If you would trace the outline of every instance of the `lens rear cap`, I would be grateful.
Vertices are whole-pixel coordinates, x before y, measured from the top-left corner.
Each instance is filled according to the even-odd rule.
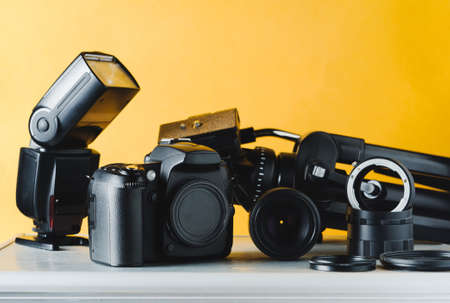
[[[325,271],[348,272],[361,272],[374,270],[376,267],[376,259],[372,258],[364,257],[360,256],[340,255],[332,255],[328,256],[320,256],[314,257],[309,260],[310,268],[316,270]]]
[[[387,252],[380,255],[380,260],[384,267],[390,269],[394,269],[416,271],[450,271],[450,251],[432,250],[419,250],[417,251],[409,251]]]

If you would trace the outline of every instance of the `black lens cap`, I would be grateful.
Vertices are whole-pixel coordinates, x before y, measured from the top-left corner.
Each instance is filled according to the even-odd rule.
[[[418,250],[416,251],[409,251],[387,252],[380,255],[380,260],[384,267],[390,269],[394,269],[416,271],[450,271],[450,251],[434,250]]]
[[[330,255],[328,256],[316,256],[309,260],[310,268],[315,270],[326,271],[349,272],[361,272],[374,270],[376,267],[376,258],[371,258],[359,256],[341,255]]]
[[[172,230],[178,238],[188,246],[197,247],[205,246],[210,244],[217,240],[229,224],[229,219],[232,214],[229,205],[228,199],[224,194],[217,186],[210,182],[205,180],[192,180],[184,185],[178,190],[173,199],[170,208],[170,221]]]

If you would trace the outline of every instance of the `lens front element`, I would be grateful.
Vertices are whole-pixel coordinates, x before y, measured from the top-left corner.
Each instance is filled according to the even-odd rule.
[[[320,218],[319,213],[315,205],[307,196],[296,190],[291,188],[284,188],[280,187],[268,191],[260,198],[250,215],[250,234],[255,244],[262,252],[271,257],[283,260],[294,260],[308,252],[317,241],[320,234]]]

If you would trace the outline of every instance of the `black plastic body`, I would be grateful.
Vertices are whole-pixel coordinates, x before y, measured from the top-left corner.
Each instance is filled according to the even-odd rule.
[[[123,109],[139,90],[139,86],[134,78],[122,64],[113,56],[107,54],[95,52],[84,52],[77,56],[74,60],[59,77],[34,108],[29,121],[29,129],[32,140],[39,145],[47,148],[52,147],[63,148],[83,148],[92,142],[100,133],[117,115]],[[108,72],[107,79],[102,79],[102,70],[93,70],[93,64],[103,64],[110,65],[105,68]]]
[[[93,261],[113,266],[139,266],[149,263],[160,261],[184,260],[225,257],[231,252],[233,229],[232,218],[235,210],[232,205],[228,171],[218,154],[206,147],[200,147],[190,144],[179,144],[175,146],[169,145],[160,145],[152,153],[152,160],[145,164],[136,165],[114,164],[98,169],[94,174],[89,187],[90,198],[89,217],[90,255]],[[221,191],[226,198],[227,213],[223,229],[214,240],[205,245],[188,245],[176,233],[171,215],[176,211],[173,207],[175,195],[187,185],[196,182],[207,182]],[[200,208],[193,207],[191,215],[204,211]],[[149,170],[153,175],[152,180],[148,179]]]
[[[114,56],[98,52],[81,52],[53,84],[33,109],[28,124],[31,139],[30,148],[22,148],[20,152],[18,176],[16,195],[17,206],[23,214],[33,219],[37,236],[32,239],[17,239],[21,244],[48,249],[52,247],[56,249],[61,245],[87,244],[87,240],[78,240],[74,237],[65,239],[65,235],[74,234],[80,231],[81,221],[87,214],[87,205],[86,201],[88,178],[98,168],[99,154],[86,148],[121,111],[139,90],[139,85],[126,68]]]
[[[35,231],[39,233],[50,233],[54,236],[61,236],[69,234],[75,234],[80,231],[82,220],[87,214],[87,205],[86,200],[89,181],[88,177],[97,169],[99,161],[99,155],[96,151],[88,149],[48,151],[30,148],[21,148],[20,154],[16,192],[16,200],[17,206],[22,213],[34,220]]]
[[[371,257],[378,258],[381,253],[393,251],[410,251],[414,249],[413,215],[411,208],[398,212],[385,212],[358,210],[349,207],[347,211],[348,232],[347,237],[347,249],[349,255]]]

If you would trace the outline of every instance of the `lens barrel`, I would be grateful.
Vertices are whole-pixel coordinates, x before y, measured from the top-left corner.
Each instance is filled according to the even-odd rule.
[[[249,227],[251,237],[256,246],[265,254],[273,258],[281,260],[293,260],[297,259],[309,251],[318,240],[321,231],[320,218],[319,212],[311,199],[299,191],[291,188],[279,187],[268,191],[262,195],[250,213]]]
[[[413,230],[413,216],[412,207],[400,212],[371,211],[359,210],[348,207],[346,216],[348,225],[347,246],[349,255],[372,257],[378,258],[381,253],[392,251],[410,251],[414,249]]]

